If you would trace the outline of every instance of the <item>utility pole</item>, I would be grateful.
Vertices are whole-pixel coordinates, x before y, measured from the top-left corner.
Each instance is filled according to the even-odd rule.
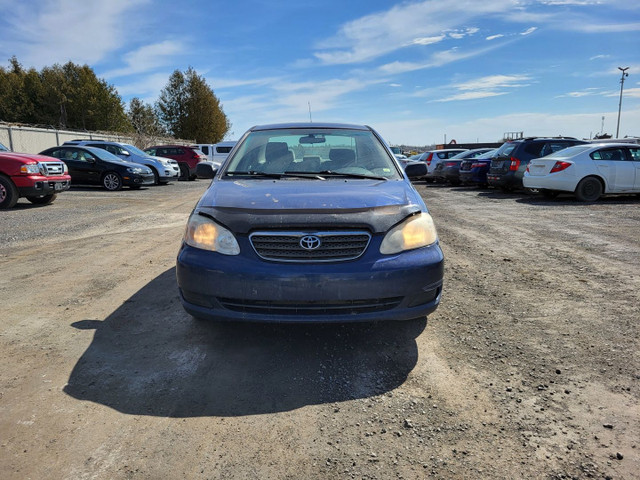
[[[622,101],[623,89],[625,78],[629,76],[629,74],[625,71],[629,69],[629,67],[625,67],[625,68],[618,67],[618,68],[622,73],[620,82],[621,84],[620,94],[619,107],[617,125],[616,135],[615,139],[619,137],[619,127],[620,123],[621,107]]]

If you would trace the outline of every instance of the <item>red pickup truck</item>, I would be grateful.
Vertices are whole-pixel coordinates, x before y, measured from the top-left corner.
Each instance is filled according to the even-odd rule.
[[[55,200],[57,193],[70,189],[71,178],[66,165],[62,161],[46,156],[22,153],[0,152],[0,209],[13,208],[20,197],[26,197],[32,204],[48,204]]]

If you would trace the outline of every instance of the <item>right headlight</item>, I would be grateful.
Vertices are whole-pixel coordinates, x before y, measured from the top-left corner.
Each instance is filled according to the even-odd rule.
[[[380,254],[393,254],[430,245],[437,241],[437,232],[432,218],[428,213],[422,212],[421,214],[413,216],[409,218],[389,231],[385,236],[381,244],[380,249]]]
[[[205,250],[212,251],[227,255],[237,255],[241,252],[237,241],[232,233],[209,218],[196,213],[191,216],[188,221],[184,237],[184,242],[193,247]]]

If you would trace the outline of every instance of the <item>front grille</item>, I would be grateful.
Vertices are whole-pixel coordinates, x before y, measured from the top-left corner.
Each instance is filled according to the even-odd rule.
[[[46,176],[58,176],[64,174],[64,167],[63,163],[59,162],[41,162],[44,168]]]
[[[344,315],[386,311],[398,307],[403,297],[391,297],[389,298],[343,301],[327,302],[315,302],[311,301],[305,302],[259,301],[225,298],[217,298],[218,302],[225,308],[233,311],[249,313],[286,316],[291,315]]]
[[[258,255],[263,259],[270,260],[292,262],[324,262],[352,260],[362,255],[370,242],[371,236],[368,232],[361,231],[353,232],[339,231],[341,232],[256,232],[250,235],[251,244]],[[319,246],[312,249],[302,247],[301,242],[306,237],[316,237],[319,241]],[[315,246],[313,241],[310,246]]]

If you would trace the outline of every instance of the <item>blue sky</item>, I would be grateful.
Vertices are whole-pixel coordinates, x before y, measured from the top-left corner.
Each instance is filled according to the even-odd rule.
[[[309,104],[312,120],[359,123],[373,126],[392,144],[426,145],[455,139],[459,142],[499,141],[505,132],[523,131],[525,135],[568,135],[586,139],[602,131],[615,135],[620,88],[620,67],[630,67],[625,84],[619,135],[640,135],[640,2],[633,0],[439,0],[397,2],[374,0],[295,0],[178,1],[151,0],[0,0],[0,63],[15,54],[24,67],[40,67],[70,61],[91,66],[99,77],[114,85],[126,103],[133,95],[153,104],[173,71],[193,66],[214,90],[231,122],[230,140],[238,137],[251,125],[287,121],[309,121]]]

